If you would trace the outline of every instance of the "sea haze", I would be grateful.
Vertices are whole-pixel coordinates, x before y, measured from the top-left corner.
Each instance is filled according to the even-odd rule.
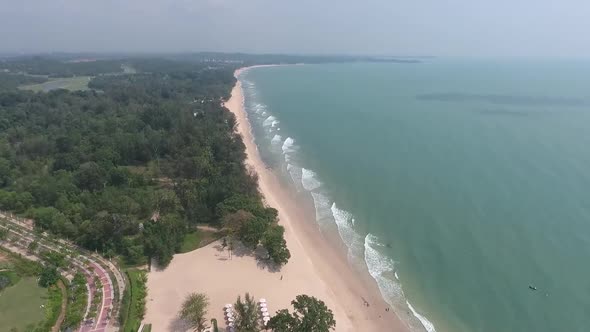
[[[384,298],[394,307],[399,316],[415,329],[443,332],[467,331],[587,331],[590,324],[590,147],[590,61],[430,59],[417,64],[348,64],[291,66],[253,69],[242,74],[247,109],[261,153],[269,165],[284,175],[293,188],[313,202],[319,231],[336,233],[346,245],[349,262],[361,271],[368,272],[378,284]]]

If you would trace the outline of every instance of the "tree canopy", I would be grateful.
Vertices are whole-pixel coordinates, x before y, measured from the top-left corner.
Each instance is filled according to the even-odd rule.
[[[263,246],[267,249],[270,259],[276,264],[280,266],[287,263],[291,256],[290,252],[286,245],[286,242],[284,238],[284,228],[279,225],[273,225],[267,229],[263,236],[262,241]]]
[[[34,219],[36,227],[70,239],[87,248],[106,255],[119,254],[130,264],[144,263],[147,256],[165,267],[178,249],[187,228],[199,223],[220,227],[233,218],[232,233],[249,247],[268,246],[274,261],[283,265],[288,258],[276,227],[277,217],[276,210],[264,206],[258,191],[257,180],[245,167],[245,147],[236,129],[236,118],[221,103],[229,97],[235,81],[233,65],[211,67],[207,63],[153,58],[112,59],[80,62],[64,61],[57,58],[28,57],[0,61],[0,70],[9,71],[0,75],[0,209],[13,211]],[[47,93],[16,90],[16,84],[41,81],[47,79],[30,74],[54,76],[94,75],[89,84],[90,90],[72,92],[59,89]],[[123,67],[134,67],[138,72],[130,74],[121,72]]]
[[[190,293],[185,299],[182,305],[181,309],[179,313],[179,317],[188,323],[190,327],[196,331],[203,331],[207,327],[206,325],[207,321],[206,317],[207,311],[207,306],[209,305],[209,301],[206,295],[201,293]]]
[[[248,293],[246,293],[243,299],[239,296],[234,306],[235,314],[235,326],[237,331],[244,332],[256,332],[260,331],[260,327],[258,313],[258,309],[257,304],[254,298]]]
[[[48,287],[55,284],[59,279],[59,274],[55,266],[53,266],[49,265],[49,266],[44,267],[41,272],[38,283],[41,287]]]
[[[271,328],[276,332],[327,332],[335,328],[336,324],[331,310],[326,306],[324,302],[308,295],[299,295],[291,302],[294,308],[293,314],[286,309],[279,310],[270,320],[267,327]]]

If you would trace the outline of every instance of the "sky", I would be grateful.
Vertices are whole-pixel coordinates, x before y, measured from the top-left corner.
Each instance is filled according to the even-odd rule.
[[[208,51],[263,53],[386,55],[483,56],[539,56],[590,57],[590,0],[318,0],[0,0],[0,53],[25,52],[181,52]]]

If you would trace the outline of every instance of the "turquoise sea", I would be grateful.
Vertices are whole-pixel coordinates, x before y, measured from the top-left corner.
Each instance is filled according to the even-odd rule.
[[[348,249],[349,263],[374,277],[385,299],[414,329],[444,332],[467,331],[503,332],[540,331],[590,331],[590,61],[537,59],[429,59],[417,64],[362,63],[291,66],[250,69],[240,76],[245,92],[246,108],[253,126],[257,145],[266,162],[286,179],[294,189],[314,203],[318,232],[337,232]]]

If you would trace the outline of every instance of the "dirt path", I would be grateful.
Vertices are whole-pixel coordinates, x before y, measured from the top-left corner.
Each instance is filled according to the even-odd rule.
[[[219,229],[206,225],[198,225],[195,227],[199,230],[211,232],[218,232],[219,230]]]
[[[61,326],[65,318],[67,306],[68,297],[66,288],[62,281],[60,279],[57,284],[61,291],[62,297],[61,310],[57,320],[55,324],[50,331],[55,332],[59,332]]]

